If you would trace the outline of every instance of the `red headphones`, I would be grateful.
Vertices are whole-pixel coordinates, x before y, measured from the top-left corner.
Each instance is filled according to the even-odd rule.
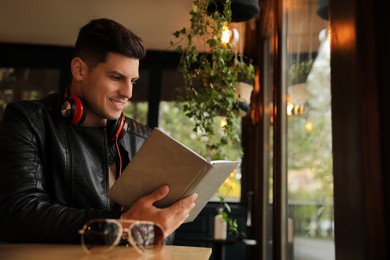
[[[62,104],[61,109],[61,113],[64,118],[68,119],[71,123],[71,124],[76,125],[81,124],[85,119],[87,112],[87,106],[82,105],[84,103],[81,97],[75,96],[71,96],[65,95],[64,101]]]
[[[115,120],[108,120],[106,128],[107,134],[107,135],[110,141],[118,141],[122,139],[128,130],[129,129],[129,125],[124,114],[122,113],[119,119]]]
[[[71,124],[76,125],[82,124],[86,117],[88,109],[85,103],[81,97],[75,96],[68,96],[69,89],[67,89],[65,93],[65,97],[61,107],[61,111],[62,117],[70,121]],[[121,117],[116,120],[108,120],[106,129],[108,138],[111,141],[119,140],[123,138],[129,127],[125,117],[122,112]]]

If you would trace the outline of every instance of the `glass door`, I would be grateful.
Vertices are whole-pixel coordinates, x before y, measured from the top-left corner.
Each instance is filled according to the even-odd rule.
[[[287,109],[287,223],[288,259],[297,259],[328,260],[335,259],[333,204],[332,139],[330,79],[330,55],[328,22],[319,10],[324,1],[314,0],[283,0],[283,40],[284,44],[282,58],[282,87],[285,91],[285,100]]]

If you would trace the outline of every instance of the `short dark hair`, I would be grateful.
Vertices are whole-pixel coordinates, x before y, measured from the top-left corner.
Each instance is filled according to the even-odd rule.
[[[145,50],[141,38],[136,35],[131,31],[120,24],[110,19],[104,18],[92,20],[80,29],[74,50],[74,57],[80,57],[86,62],[89,67],[95,67],[98,63],[105,62],[109,52],[117,53],[131,58],[142,59],[145,55]]]

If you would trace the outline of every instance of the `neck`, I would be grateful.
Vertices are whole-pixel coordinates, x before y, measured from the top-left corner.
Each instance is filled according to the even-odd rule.
[[[89,127],[96,127],[105,126],[107,122],[107,119],[102,118],[98,116],[91,111],[89,110],[86,116],[85,120],[82,124],[82,126]]]

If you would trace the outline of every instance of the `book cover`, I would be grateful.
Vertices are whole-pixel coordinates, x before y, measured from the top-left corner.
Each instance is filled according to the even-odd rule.
[[[124,207],[128,208],[138,199],[150,193],[159,187],[165,184],[169,186],[170,190],[166,197],[165,197],[154,205],[161,208],[169,206],[176,201],[194,193],[198,193],[198,197],[196,201],[196,205],[185,222],[193,221],[216,191],[233,170],[238,166],[238,161],[208,161],[189,148],[179,142],[166,134],[156,127],[143,145],[108,192],[107,196]]]

